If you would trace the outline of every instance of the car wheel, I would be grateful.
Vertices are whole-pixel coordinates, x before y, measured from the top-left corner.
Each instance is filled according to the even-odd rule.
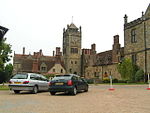
[[[55,95],[56,92],[50,92],[51,95]]]
[[[35,94],[38,92],[38,87],[36,86],[35,85],[32,92]]]
[[[88,92],[88,87],[87,85],[84,91],[87,92]]]
[[[72,95],[76,95],[77,93],[77,88],[75,86],[72,92]]]
[[[14,90],[15,95],[16,94],[19,94],[20,92],[20,90]]]

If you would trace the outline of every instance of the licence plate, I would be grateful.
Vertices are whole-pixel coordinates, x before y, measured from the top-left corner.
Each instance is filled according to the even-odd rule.
[[[21,84],[21,82],[14,82],[14,84]]]
[[[63,85],[63,83],[55,83],[55,85]]]

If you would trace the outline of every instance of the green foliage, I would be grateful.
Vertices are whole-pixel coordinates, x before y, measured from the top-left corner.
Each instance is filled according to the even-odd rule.
[[[44,75],[47,79],[51,79],[57,75],[53,74],[44,74]]]
[[[132,68],[132,64],[130,60],[128,59],[124,59],[122,63],[118,64],[118,68],[117,66],[118,70],[119,74],[120,73],[122,78],[125,79],[130,79],[131,75]]]
[[[10,62],[10,58],[13,56],[9,55],[12,53],[11,46],[10,44],[5,43],[6,39],[7,38],[3,39],[0,43],[0,71],[3,71],[4,69],[4,64],[8,62],[9,60]]]
[[[118,83],[127,83],[127,80],[118,80]]]
[[[13,65],[11,64],[7,64],[5,68],[5,72],[6,76],[5,79],[6,77],[5,81],[9,81],[9,80],[12,76],[13,69]]]
[[[135,75],[135,80],[138,82],[142,81],[144,78],[144,71],[141,69],[137,71]]]
[[[6,76],[5,72],[2,72],[1,70],[0,75],[0,84],[5,82],[6,78]]]
[[[7,38],[1,40],[3,41],[0,41],[0,83],[6,82],[9,78],[10,75],[12,71],[11,72],[12,68],[12,64],[10,67],[10,63],[7,67],[7,64],[5,67],[5,63],[6,63],[11,60],[9,59],[13,56],[9,55],[12,53],[11,46],[10,44],[5,43],[6,39]]]
[[[89,84],[93,84],[94,83],[94,79],[92,78],[90,79],[86,79],[87,83]]]
[[[116,77],[114,80],[113,78],[113,83],[118,83],[118,79]]]
[[[6,85],[0,85],[0,90],[9,90],[9,87]]]
[[[12,64],[8,64],[6,65],[4,70],[0,72],[0,83],[8,82],[9,80],[12,76],[13,67]]]
[[[130,59],[124,59],[122,63],[119,63],[117,67],[118,71],[121,75],[122,79],[126,80],[130,80],[135,81],[135,73],[137,72],[138,68],[138,66],[134,65]]]
[[[110,83],[110,79],[107,77],[105,78],[103,78],[103,83]]]

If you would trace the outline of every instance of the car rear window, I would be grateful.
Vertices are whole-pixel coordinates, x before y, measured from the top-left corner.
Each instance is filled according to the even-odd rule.
[[[26,74],[17,74],[11,79],[27,79],[28,77],[28,75]]]
[[[62,79],[67,80],[71,79],[71,76],[69,75],[59,75],[55,76],[52,80],[58,80]]]

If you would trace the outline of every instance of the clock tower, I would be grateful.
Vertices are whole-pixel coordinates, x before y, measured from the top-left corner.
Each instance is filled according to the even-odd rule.
[[[78,28],[72,23],[69,25],[67,25],[67,29],[64,28],[63,33],[63,52],[64,62],[66,70],[67,75],[68,74],[70,73],[74,74],[81,75],[81,37],[82,31],[81,33],[81,28],[82,27]]]

